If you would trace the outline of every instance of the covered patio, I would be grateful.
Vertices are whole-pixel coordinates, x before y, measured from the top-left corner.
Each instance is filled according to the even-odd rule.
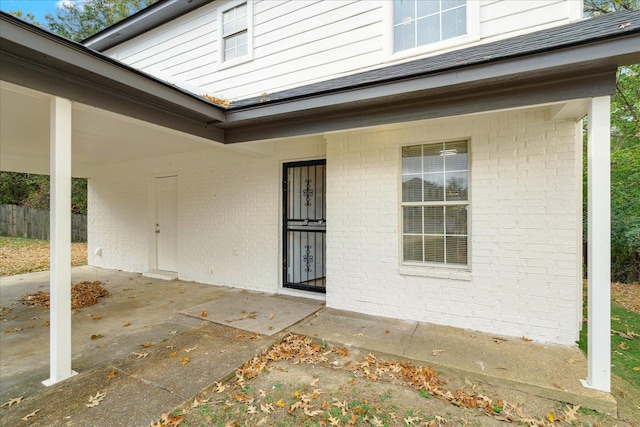
[[[441,71],[360,86],[350,84],[316,88],[305,96],[295,92],[283,102],[267,103],[263,106],[239,104],[227,111],[203,99],[142,73],[84,47],[2,14],[0,88],[2,101],[0,170],[50,174],[52,179],[51,206],[51,302],[50,371],[46,385],[56,384],[73,376],[70,295],[70,176],[90,177],[95,166],[172,154],[191,153],[221,146],[258,156],[269,155],[262,145],[256,149],[249,142],[268,138],[267,146],[280,138],[312,135],[444,117],[451,117],[546,106],[555,118],[571,119],[580,127],[582,117],[588,114],[589,186],[589,356],[584,387],[610,392],[609,233],[609,97],[615,90],[615,67],[640,60],[637,35],[604,38],[560,50],[521,55],[498,62],[477,63],[451,72]]]

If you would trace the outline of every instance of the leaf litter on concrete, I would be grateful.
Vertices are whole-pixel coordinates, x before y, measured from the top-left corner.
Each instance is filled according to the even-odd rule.
[[[110,295],[108,291],[101,286],[103,282],[97,281],[92,282],[86,281],[73,284],[71,291],[71,307],[74,311],[85,307],[89,307],[98,303],[102,298]],[[47,292],[40,291],[35,293],[29,293],[22,297],[19,301],[28,306],[37,306],[50,307],[50,294]]]
[[[444,377],[429,367],[417,366],[409,361],[388,361],[372,354],[365,355],[353,354],[346,348],[333,347],[304,336],[290,334],[277,344],[253,358],[236,370],[234,377],[223,383],[218,382],[198,395],[194,400],[170,413],[164,414],[155,426],[178,426],[207,425],[228,427],[249,425],[262,426],[282,425],[337,426],[355,426],[362,425],[385,426],[401,425],[406,426],[489,425],[502,425],[506,422],[532,426],[546,426],[569,425],[579,419],[589,422],[580,412],[580,407],[526,395],[496,396],[496,389],[486,384],[476,384],[466,379]],[[602,418],[595,414],[599,425]]]

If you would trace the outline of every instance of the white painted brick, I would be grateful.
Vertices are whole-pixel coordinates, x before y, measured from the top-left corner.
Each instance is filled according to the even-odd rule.
[[[152,268],[153,230],[153,187],[155,174],[176,173],[179,178],[179,277],[190,280],[274,292],[281,291],[281,162],[321,157],[327,152],[327,306],[393,318],[436,323],[571,345],[577,333],[579,301],[575,301],[578,269],[580,220],[577,216],[582,202],[576,183],[581,181],[575,160],[578,152],[575,123],[545,122],[545,110],[504,113],[410,124],[390,130],[350,131],[296,141],[275,141],[271,157],[255,157],[217,148],[199,153],[103,166],[90,178],[89,249],[91,264],[131,271],[145,271]],[[400,274],[399,187],[400,145],[470,137],[471,215],[470,273],[439,268],[418,276]],[[101,258],[92,254],[96,247],[104,248]]]
[[[581,202],[575,188],[576,173],[574,152],[576,138],[566,138],[568,131],[575,132],[575,123],[546,122],[544,112],[520,112],[463,120],[459,119],[414,125],[390,133],[393,137],[378,139],[375,132],[357,132],[327,136],[328,173],[338,175],[344,170],[360,170],[359,178],[368,185],[344,185],[344,179],[329,182],[329,214],[337,234],[345,234],[359,221],[360,207],[373,197],[384,206],[397,207],[386,212],[366,210],[369,223],[391,223],[391,227],[398,228],[398,155],[399,145],[453,139],[462,128],[471,138],[471,281],[448,280],[446,272],[424,276],[405,276],[398,273],[400,233],[391,229],[393,251],[369,250],[365,254],[375,262],[367,264],[368,277],[384,277],[384,281],[376,281],[376,293],[386,303],[372,304],[361,298],[346,301],[343,297],[355,284],[342,271],[361,268],[340,254],[330,253],[332,276],[327,302],[328,306],[412,320],[427,321],[516,336],[524,335],[540,341],[572,344],[576,334],[575,302],[577,244],[566,244],[576,241],[576,213]],[[377,247],[381,241],[370,236],[377,228],[370,228],[345,247],[348,252]],[[349,157],[345,157],[339,148],[345,139],[353,139]],[[393,187],[379,188],[380,176],[395,181]],[[342,170],[335,169],[333,155],[340,157]],[[375,140],[375,150],[365,148],[369,140]],[[442,292],[424,292],[427,284],[430,291],[439,288]],[[359,158],[354,150],[360,147]],[[563,290],[559,299],[557,289]],[[561,258],[555,256],[559,249]]]

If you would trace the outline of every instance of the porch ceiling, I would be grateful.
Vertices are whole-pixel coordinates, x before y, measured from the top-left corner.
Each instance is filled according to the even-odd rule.
[[[74,103],[72,114],[72,159],[74,176],[89,176],[94,165],[205,150],[216,144],[206,139],[189,135],[153,124],[78,103]],[[51,95],[14,85],[3,81],[0,85],[0,106],[2,113],[0,117],[0,170],[49,174],[49,112]]]

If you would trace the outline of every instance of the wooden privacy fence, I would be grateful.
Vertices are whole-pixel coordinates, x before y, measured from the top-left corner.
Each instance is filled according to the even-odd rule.
[[[0,235],[12,237],[22,237],[49,240],[50,212],[45,210],[24,207],[16,205],[3,205],[0,205]],[[74,242],[87,242],[87,215],[72,214],[71,223],[71,240]]]

